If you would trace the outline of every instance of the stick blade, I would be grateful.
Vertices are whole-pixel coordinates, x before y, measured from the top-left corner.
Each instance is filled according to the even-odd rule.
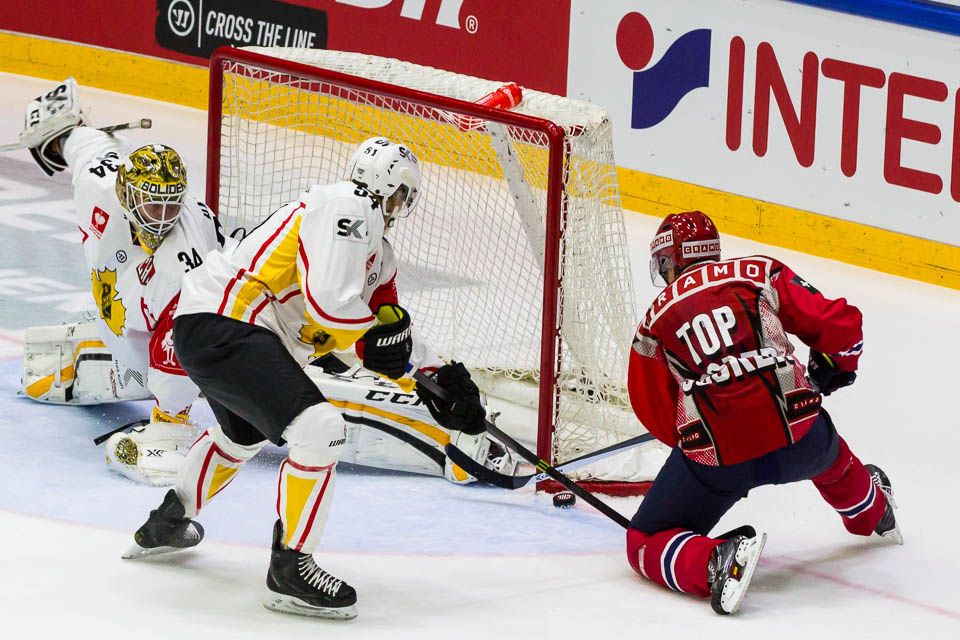
[[[525,486],[535,476],[531,475],[523,476],[508,476],[487,468],[450,443],[445,446],[445,452],[451,461],[480,482],[506,489],[513,490]]]

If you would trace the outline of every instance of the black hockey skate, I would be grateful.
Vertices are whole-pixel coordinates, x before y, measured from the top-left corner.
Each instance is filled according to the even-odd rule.
[[[274,526],[271,559],[266,581],[269,592],[262,602],[265,608],[283,613],[343,620],[354,619],[357,615],[355,606],[357,599],[356,591],[352,587],[318,567],[311,554],[302,553],[284,546],[282,542],[283,526],[279,519]]]
[[[864,466],[870,475],[872,480],[879,490],[883,492],[886,497],[886,506],[883,515],[874,530],[875,533],[885,538],[891,539],[899,544],[903,545],[903,538],[896,520],[894,512],[896,504],[893,498],[892,486],[888,477],[880,468],[872,464],[865,464]]]
[[[123,559],[132,559],[178,551],[195,546],[202,540],[204,533],[200,524],[185,517],[184,507],[177,496],[175,490],[171,489],[167,492],[161,505],[151,512],[147,522],[139,528],[135,534],[135,544],[122,555]]]
[[[716,613],[723,615],[735,613],[739,608],[745,596],[766,540],[766,533],[755,536],[736,535],[717,546],[711,553],[708,568],[708,581],[711,591],[711,606]]]

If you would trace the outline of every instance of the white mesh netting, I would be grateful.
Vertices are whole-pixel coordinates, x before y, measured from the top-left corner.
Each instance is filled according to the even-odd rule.
[[[524,89],[522,101],[513,111],[553,121],[565,129],[564,208],[560,237],[546,238],[548,139],[542,132],[484,122],[465,132],[454,114],[419,105],[398,94],[386,97],[290,71],[274,72],[250,63],[224,61],[218,212],[227,228],[252,225],[311,185],[342,180],[355,144],[373,135],[384,135],[413,149],[422,163],[421,199],[410,217],[398,221],[388,235],[400,259],[399,285],[401,302],[444,357],[465,362],[488,393],[536,399],[506,381],[539,382],[543,308],[543,242],[557,243],[561,250],[560,283],[560,363],[556,407],[539,408],[552,413],[555,427],[552,443],[554,461],[567,460],[644,431],[630,410],[624,387],[628,352],[636,315],[614,160],[611,127],[605,111],[591,104]],[[249,48],[257,53],[471,102],[506,84],[373,56],[309,49]],[[625,481],[650,479],[618,465],[615,471],[591,469],[580,476]]]

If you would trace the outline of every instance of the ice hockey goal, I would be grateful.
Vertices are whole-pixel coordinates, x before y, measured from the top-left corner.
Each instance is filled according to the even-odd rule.
[[[465,362],[496,408],[498,398],[528,411],[504,409],[503,419],[536,424],[537,455],[558,463],[644,432],[629,408],[625,390],[627,354],[637,316],[614,161],[611,127],[606,111],[591,104],[524,89],[521,103],[510,111],[489,109],[473,102],[506,84],[368,55],[308,49],[220,49],[211,59],[207,198],[228,229],[254,225],[310,185],[342,180],[356,142],[380,134],[411,147],[422,162],[421,198],[411,217],[399,221],[388,234],[400,259],[399,285],[401,302],[444,357]],[[657,471],[636,451],[576,472],[578,479],[617,482],[604,489],[627,494]]]

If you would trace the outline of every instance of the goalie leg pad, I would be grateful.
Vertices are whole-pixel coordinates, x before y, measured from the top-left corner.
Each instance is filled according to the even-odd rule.
[[[31,327],[26,330],[24,340],[24,362],[22,378],[22,392],[33,400],[57,404],[95,404],[118,401],[113,383],[115,366],[113,357],[101,340],[95,323],[87,322],[51,326]]]
[[[177,495],[184,507],[186,518],[194,518],[203,506],[230,483],[244,463],[255,456],[265,444],[267,440],[251,445],[241,445],[229,439],[223,432],[218,424],[214,424],[208,431],[204,432],[188,452],[177,477],[175,487]]]
[[[443,447],[449,442],[486,467],[506,475],[515,475],[518,463],[506,449],[483,434],[476,436],[448,430],[438,424],[424,404],[414,392],[388,386],[372,373],[356,368],[336,374],[325,373],[318,367],[307,367],[306,372],[330,403],[341,410],[348,427],[347,445],[338,458],[344,462],[374,467],[444,477],[458,485],[475,481],[447,458]]]

